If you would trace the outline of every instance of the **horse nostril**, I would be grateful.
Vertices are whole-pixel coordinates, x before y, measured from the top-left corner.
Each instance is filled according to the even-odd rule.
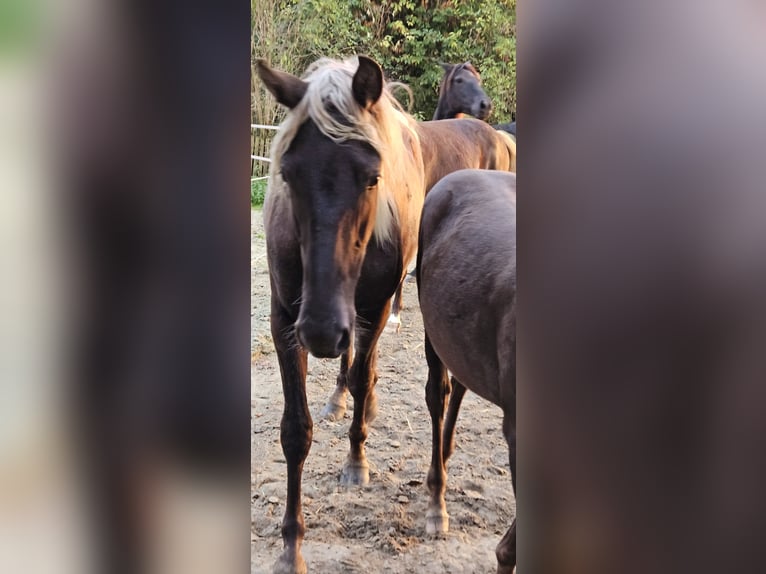
[[[350,341],[350,336],[349,329],[345,328],[341,331],[341,335],[338,344],[338,349],[342,352],[346,351],[349,347]]]
[[[487,109],[488,105],[488,104],[487,100],[482,100],[480,103],[480,108],[483,110]]]

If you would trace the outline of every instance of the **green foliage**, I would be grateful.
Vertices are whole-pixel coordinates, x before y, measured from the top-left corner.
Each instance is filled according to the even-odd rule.
[[[387,26],[383,44],[386,48],[381,63],[388,74],[410,85],[415,94],[416,108],[430,118],[436,107],[439,83],[443,72],[438,62],[453,63],[471,61],[481,73],[485,89],[494,102],[493,121],[509,121],[516,102],[515,89],[515,22],[516,0],[463,0],[435,2],[431,1],[393,0],[391,4],[394,17]]]
[[[321,56],[340,58],[355,54],[367,54],[379,62],[390,80],[402,81],[412,88],[414,96],[413,114],[420,119],[430,119],[436,107],[439,83],[443,73],[439,63],[456,63],[471,61],[481,74],[485,90],[493,100],[494,108],[491,122],[508,122],[516,107],[516,0],[251,0],[253,4],[253,57],[264,57],[277,67],[300,75],[309,64]],[[262,90],[256,78],[254,85],[254,120],[260,124],[282,119],[272,99]]]
[[[251,207],[257,207],[262,206],[264,201],[267,184],[267,179],[260,179],[258,180],[251,180]]]

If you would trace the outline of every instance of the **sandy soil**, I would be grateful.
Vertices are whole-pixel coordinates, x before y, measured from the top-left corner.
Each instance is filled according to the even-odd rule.
[[[416,285],[408,282],[405,286],[401,333],[384,332],[379,345],[379,415],[371,429],[366,448],[370,466],[370,486],[358,489],[343,489],[337,481],[348,450],[347,434],[354,400],[349,398],[347,417],[338,423],[321,420],[318,414],[333,389],[339,361],[310,359],[307,392],[314,423],[314,439],[303,473],[303,501],[307,530],[303,551],[310,573],[414,573],[483,574],[496,572],[495,546],[508,528],[515,509],[508,464],[507,447],[501,433],[501,410],[468,392],[457,425],[456,451],[449,463],[446,500],[450,519],[450,533],[435,539],[425,535],[425,515],[428,496],[425,481],[430,459],[430,420],[424,397],[427,370],[423,348],[423,328],[417,305]],[[282,547],[279,527],[284,510],[286,466],[279,441],[279,425],[282,408],[281,380],[269,329],[269,288],[261,212],[252,211],[252,361],[251,368],[252,428],[251,573],[270,573]]]

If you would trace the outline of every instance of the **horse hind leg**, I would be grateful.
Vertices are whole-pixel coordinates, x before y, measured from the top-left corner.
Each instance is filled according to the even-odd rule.
[[[466,387],[453,377],[451,377],[451,391],[449,394],[449,402],[444,424],[442,450],[442,455],[445,466],[448,460],[454,452],[455,448],[455,426],[459,410],[466,391]]]
[[[354,400],[354,410],[352,423],[349,431],[350,451],[341,473],[340,482],[345,486],[366,485],[369,481],[369,464],[366,457],[364,445],[368,435],[368,425],[377,412],[377,400],[373,389],[378,379],[375,371],[377,355],[377,342],[384,328],[390,308],[388,300],[379,310],[361,315],[369,321],[369,327],[359,333],[357,351],[348,373],[349,389]]]
[[[516,564],[516,525],[517,519],[514,517],[512,524],[501,540],[496,549],[496,555],[498,562],[497,574],[512,574]],[[503,429],[508,443],[509,451],[509,458],[514,495],[516,495],[516,434],[515,423],[507,414],[503,422]]]
[[[447,371],[443,364],[436,354],[426,334],[425,341],[425,352],[428,365],[428,378],[426,386],[426,399],[432,423],[432,455],[431,464],[427,477],[427,484],[430,495],[426,517],[426,534],[434,534],[447,532],[449,528],[449,517],[446,509],[445,494],[447,477],[442,448],[442,430],[444,410],[448,385]]]
[[[336,380],[336,386],[320,414],[321,418],[334,421],[341,420],[345,415],[347,409],[348,379],[348,373],[353,352],[350,348],[349,350],[341,356],[341,363],[340,372]]]
[[[404,277],[399,284],[392,301],[391,312],[386,325],[386,330],[396,332],[394,333],[399,333],[401,326],[400,312],[403,307],[402,301],[404,284],[406,277]]]

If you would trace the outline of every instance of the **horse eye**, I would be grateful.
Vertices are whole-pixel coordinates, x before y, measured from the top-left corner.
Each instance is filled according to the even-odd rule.
[[[463,79],[461,78],[456,78],[455,81],[457,83],[462,83],[463,81]]]
[[[368,182],[367,187],[369,188],[374,187],[379,184],[381,178],[380,174],[376,174],[372,176],[371,176]]]

